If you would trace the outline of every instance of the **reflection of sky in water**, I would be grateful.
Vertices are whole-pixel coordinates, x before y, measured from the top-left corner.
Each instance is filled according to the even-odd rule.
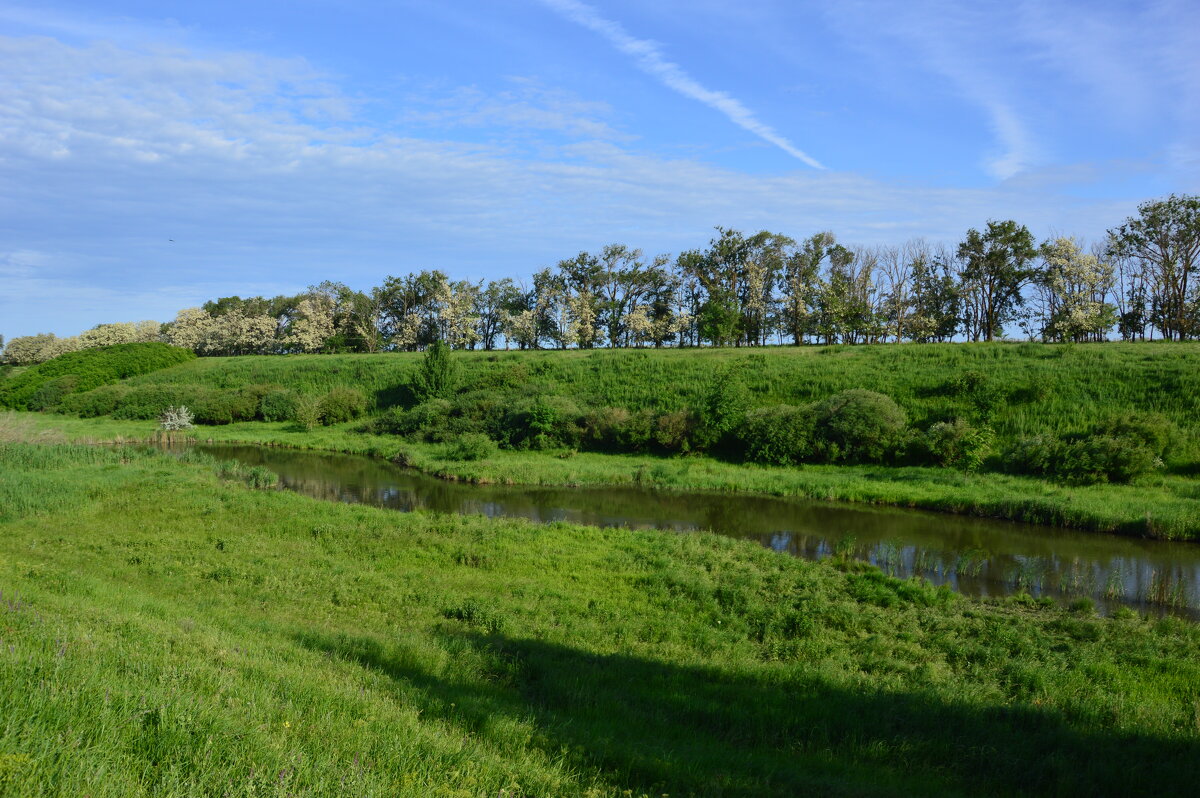
[[[1171,610],[1200,616],[1200,545],[1143,540],[916,511],[737,495],[664,493],[638,488],[565,488],[476,486],[437,480],[368,458],[259,447],[211,445],[200,447],[219,457],[267,467],[280,474],[283,486],[314,497],[351,503],[363,503],[404,511],[421,510],[595,525],[687,531],[705,529],[729,536],[754,539],[774,551],[815,560],[843,554],[868,561],[895,576],[919,576],[979,597],[1021,592],[1066,597],[1088,596],[1107,606],[1122,602],[1145,610]]]

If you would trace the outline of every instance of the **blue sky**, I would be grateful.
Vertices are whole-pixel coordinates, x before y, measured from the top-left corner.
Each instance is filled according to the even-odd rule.
[[[0,332],[7,337],[46,331],[68,336],[101,322],[172,318],[177,310],[217,296],[292,293],[327,278],[365,290],[389,275],[435,267],[462,279],[523,278],[576,252],[619,241],[657,254],[704,246],[715,225],[804,236],[828,228],[849,244],[901,243],[913,236],[952,243],[991,218],[1015,218],[1039,235],[1072,234],[1095,240],[1151,197],[1200,191],[1200,7],[1193,2],[845,2],[813,4],[775,0],[626,2],[622,0],[394,0],[390,2],[50,2],[0,5]]]

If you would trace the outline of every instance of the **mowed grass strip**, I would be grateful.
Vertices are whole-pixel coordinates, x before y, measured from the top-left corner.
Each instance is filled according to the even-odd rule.
[[[1192,789],[1200,748],[1200,628],[1185,621],[1071,612],[1021,599],[988,605],[849,563],[810,564],[715,536],[397,513],[248,488],[202,457],[175,458],[130,449],[2,444],[0,484],[22,486],[0,497],[0,795],[387,795],[510,796],[900,794],[1183,794]]]

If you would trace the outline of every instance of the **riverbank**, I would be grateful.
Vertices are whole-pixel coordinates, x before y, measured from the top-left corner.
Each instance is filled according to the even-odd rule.
[[[134,448],[0,445],[0,579],[4,618],[0,668],[0,791],[21,795],[258,794],[447,796],[876,795],[931,794],[1179,794],[1191,788],[1200,745],[1194,689],[1200,678],[1200,626],[1176,619],[1098,618],[1084,602],[1071,611],[1026,599],[977,602],[843,561],[807,563],[722,537],[381,511],[248,488],[199,456],[177,459]]]
[[[1037,479],[992,473],[975,473],[939,468],[864,466],[810,466],[783,468],[729,463],[707,457],[665,457],[592,453],[497,451],[478,461],[451,460],[448,445],[412,442],[359,432],[355,423],[304,430],[291,422],[244,422],[226,425],[199,427],[176,436],[186,439],[259,444],[370,455],[390,459],[439,478],[483,483],[559,486],[639,484],[665,490],[693,490],[739,492],[908,507],[1006,520],[1170,540],[1200,540],[1200,482],[1174,474],[1144,477],[1137,484],[1072,486]],[[157,423],[34,413],[0,413],[0,438],[88,442],[143,441],[156,435]]]

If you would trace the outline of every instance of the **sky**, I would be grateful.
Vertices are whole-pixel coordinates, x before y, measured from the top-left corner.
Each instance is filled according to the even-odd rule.
[[[1045,0],[796,3],[785,0],[486,0],[106,2],[0,2],[0,335],[74,334],[102,322],[172,319],[177,311],[220,296],[293,294],[328,278],[365,290],[391,275],[439,268],[455,279],[522,278],[584,250],[620,242],[654,255],[704,247],[718,226],[802,237],[830,229],[846,244],[899,244],[916,237],[952,244],[991,219],[1016,219],[1038,236],[1073,235],[1094,242],[1152,198],[1200,191],[1200,5],[1191,0],[1128,3]]]

